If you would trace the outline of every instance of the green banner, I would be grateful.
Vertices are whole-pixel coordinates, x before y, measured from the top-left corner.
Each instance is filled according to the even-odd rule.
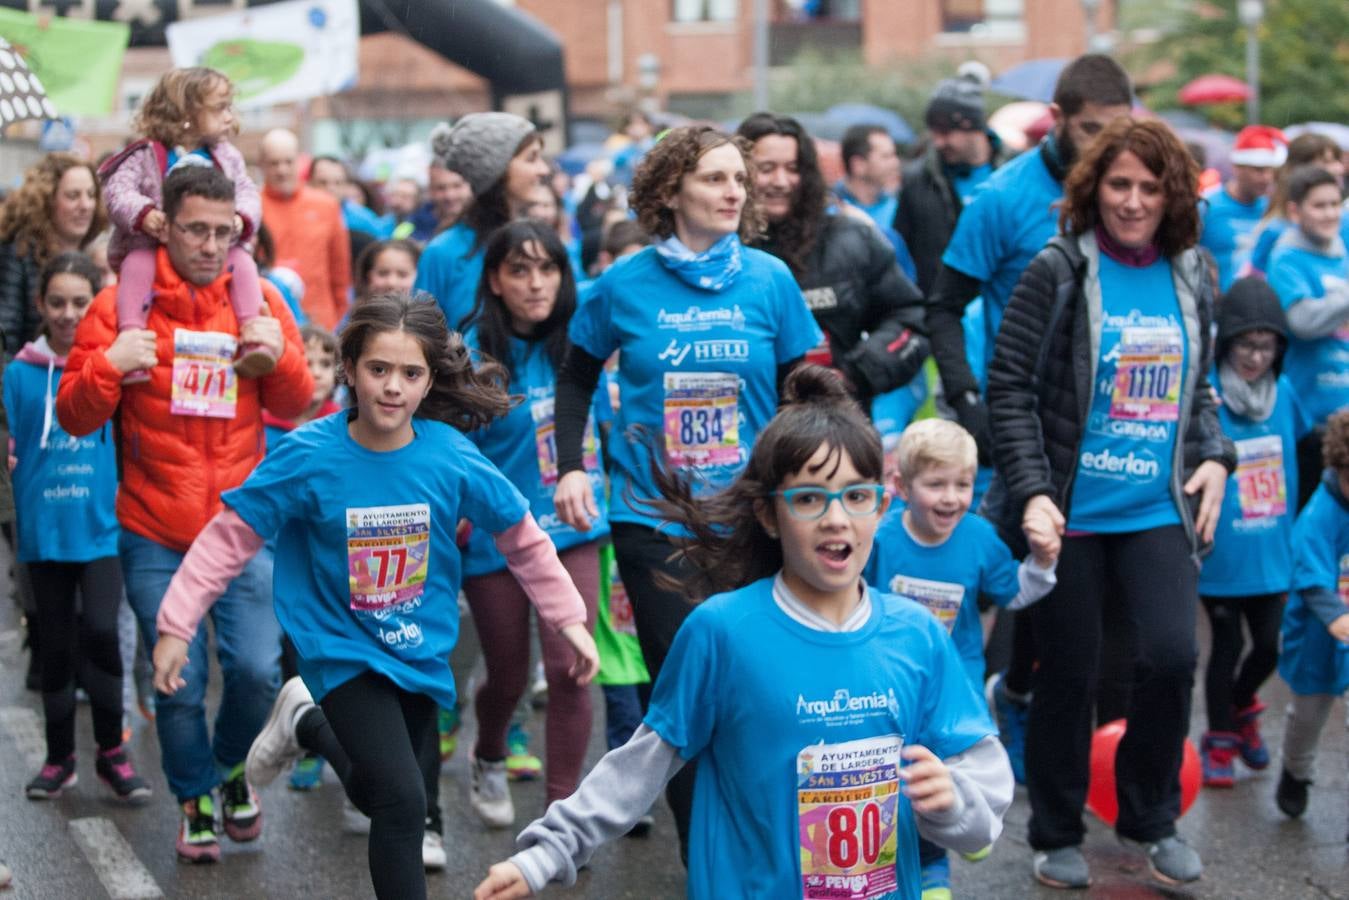
[[[0,37],[6,38],[44,85],[48,97],[61,115],[106,115],[112,112],[124,54],[131,30],[126,23],[100,22],[53,16],[38,16],[0,8]]]

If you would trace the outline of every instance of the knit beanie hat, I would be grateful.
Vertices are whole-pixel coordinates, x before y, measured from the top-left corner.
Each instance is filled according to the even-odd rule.
[[[429,137],[433,157],[447,169],[458,173],[467,181],[475,197],[482,195],[504,176],[508,166],[524,139],[535,132],[534,125],[520,116],[502,112],[487,112],[464,115],[453,126],[443,123],[435,127]]]
[[[1288,138],[1278,129],[1270,126],[1253,125],[1243,128],[1237,135],[1230,158],[1232,165],[1256,167],[1277,167],[1283,165],[1287,158]]]
[[[1219,360],[1225,358],[1233,342],[1243,334],[1257,330],[1268,330],[1278,335],[1278,349],[1274,363],[1274,372],[1281,372],[1282,360],[1288,341],[1289,329],[1288,322],[1277,293],[1262,277],[1244,277],[1235,281],[1218,304],[1217,322],[1216,355]]]
[[[985,131],[986,123],[983,91],[975,81],[965,78],[943,80],[937,86],[929,102],[925,115],[925,121],[929,128],[944,131]]]

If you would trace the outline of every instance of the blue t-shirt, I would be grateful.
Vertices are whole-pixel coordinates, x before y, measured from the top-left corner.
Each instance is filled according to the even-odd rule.
[[[951,178],[952,186],[963,207],[969,204],[972,200],[976,189],[984,183],[992,174],[995,170],[991,163],[986,163],[980,166],[972,167],[968,173],[958,174]]]
[[[1283,368],[1310,419],[1317,424],[1323,423],[1333,413],[1349,404],[1349,322],[1345,322],[1332,335],[1308,340],[1291,337]],[[1269,284],[1276,291],[1285,310],[1300,302],[1315,302],[1326,294],[1325,279],[1349,279],[1349,259],[1310,252],[1297,242],[1298,233],[1290,230],[1279,242],[1272,253],[1268,275]]]
[[[604,478],[599,459],[599,446],[595,423],[606,421],[605,408],[609,406],[607,379],[602,378],[592,405],[592,420],[588,423],[584,449],[585,468],[591,480],[599,517],[592,520],[591,531],[582,533],[561,522],[554,511],[553,494],[558,477],[554,423],[555,372],[543,342],[509,338],[511,379],[508,389],[512,395],[523,395],[523,401],[488,427],[471,432],[468,436],[528,500],[532,514],[559,551],[605,537],[609,532]],[[507,564],[489,535],[474,528],[470,536],[464,559],[465,578],[504,570]],[[471,329],[466,338],[471,346],[477,347],[477,332]]]
[[[361,231],[379,239],[386,239],[391,236],[395,223],[391,217],[381,217],[368,208],[348,198],[343,198],[341,202],[341,208],[345,225],[349,231]]]
[[[732,592],[716,595],[694,609],[679,630],[656,683],[645,723],[687,760],[698,759],[688,862],[688,897],[802,897],[804,878],[865,872],[871,885],[890,885],[884,896],[917,900],[920,893],[916,825],[907,799],[894,790],[898,742],[925,746],[942,759],[964,751],[994,732],[985,703],[968,682],[946,630],[909,600],[871,591],[872,615],[859,631],[820,633],[793,620],[774,603],[771,577]],[[838,790],[853,775],[865,788]]]
[[[754,439],[777,411],[776,367],[803,356],[823,338],[787,265],[763,251],[742,247],[742,269],[731,285],[718,293],[693,287],[668,271],[653,246],[616,262],[595,283],[593,291],[572,317],[568,332],[575,346],[603,360],[621,349],[617,379],[621,401],[610,446],[612,489],[611,521],[658,526],[658,519],[630,504],[629,489],[640,499],[658,496],[650,473],[648,440],[664,448],[667,462],[693,475],[700,495],[727,486],[746,464]]]
[[[1293,533],[1294,559],[1291,589],[1283,620],[1281,653],[1278,666],[1280,674],[1296,694],[1340,694],[1349,689],[1349,644],[1335,640],[1322,619],[1306,606],[1298,592],[1312,587],[1336,593],[1349,613],[1349,513],[1322,483],[1299,514]]]
[[[1212,253],[1218,265],[1220,289],[1225,292],[1236,278],[1243,264],[1249,260],[1255,241],[1255,229],[1267,208],[1269,199],[1262,197],[1249,204],[1239,202],[1231,196],[1225,187],[1220,185],[1202,198],[1201,206],[1202,228],[1200,243]]]
[[[917,542],[903,524],[904,505],[896,502],[879,525],[866,571],[867,582],[883,591],[912,598],[929,610],[950,633],[972,687],[981,692],[985,669],[982,626],[979,618],[978,599],[982,593],[1003,607],[1019,594],[1018,563],[990,523],[971,512],[962,518],[946,541],[934,547]]]
[[[1239,467],[1229,476],[1212,552],[1204,559],[1198,587],[1202,595],[1239,597],[1286,592],[1292,571],[1292,536],[1298,493],[1297,441],[1311,428],[1286,377],[1278,378],[1277,399],[1270,416],[1261,423],[1234,415],[1225,404],[1218,409],[1223,432],[1235,443]],[[1221,389],[1216,368],[1210,383]]]
[[[116,453],[111,424],[105,422],[96,432],[79,437],[70,436],[60,425],[55,414],[55,399],[63,369],[15,359],[4,370],[3,400],[18,462],[12,474],[18,538],[18,557],[21,562],[52,561],[80,563],[118,555],[119,528],[115,511],[117,484]]]
[[[263,539],[277,538],[274,593],[277,618],[298,652],[300,674],[316,699],[366,670],[382,674],[406,691],[431,695],[442,708],[452,708],[457,692],[447,659],[458,637],[461,561],[454,534],[461,517],[495,535],[519,523],[528,511],[527,501],[464,435],[445,423],[414,417],[415,440],[397,450],[379,453],[362,447],[348,433],[348,416],[335,414],[305,424],[282,438],[241,486],[224,493],[221,498]]]
[[[971,201],[964,208],[942,258],[943,264],[981,282],[985,307],[986,351],[990,358],[1003,313],[1024,270],[1031,260],[1058,231],[1058,212],[1053,205],[1062,199],[1062,185],[1052,175],[1044,163],[1040,149],[1033,148],[1000,167],[976,190]]]
[[[477,236],[473,229],[461,222],[433,238],[425,247],[419,260],[414,285],[414,291],[426,291],[436,298],[451,328],[458,329],[460,322],[471,313],[475,301],[483,266],[483,247],[474,248]]]
[[[1177,524],[1181,521],[1171,490],[1173,455],[1188,349],[1169,262],[1163,258],[1144,268],[1126,266],[1101,253],[1099,276],[1104,309],[1095,385],[1072,490],[1068,529],[1077,531],[1121,533]]]

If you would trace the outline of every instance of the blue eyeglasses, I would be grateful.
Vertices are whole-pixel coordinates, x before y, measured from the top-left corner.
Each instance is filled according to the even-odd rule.
[[[783,499],[791,516],[797,520],[812,521],[822,518],[833,501],[838,500],[848,516],[857,517],[873,514],[880,509],[885,488],[880,483],[850,485],[835,491],[830,491],[822,487],[804,486],[777,491],[773,494]]]

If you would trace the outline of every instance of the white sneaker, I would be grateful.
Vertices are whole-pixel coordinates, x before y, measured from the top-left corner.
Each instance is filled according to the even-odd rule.
[[[441,835],[427,829],[424,833],[422,845],[422,854],[424,870],[438,872],[444,870],[447,864],[447,857]]]
[[[494,828],[506,828],[512,826],[514,819],[514,811],[508,785],[505,761],[487,762],[472,758],[471,765],[470,804],[487,826]]]
[[[371,828],[371,821],[352,802],[349,797],[344,796],[343,804],[343,828],[346,833],[352,834],[369,835]]]
[[[245,769],[247,781],[259,789],[268,785],[302,755],[302,750],[296,741],[295,724],[298,714],[314,704],[309,691],[299,677],[293,677],[283,685],[264,725],[251,746],[246,758]]]
[[[11,882],[12,877],[11,870],[4,863],[0,863],[0,888],[8,887]]]

